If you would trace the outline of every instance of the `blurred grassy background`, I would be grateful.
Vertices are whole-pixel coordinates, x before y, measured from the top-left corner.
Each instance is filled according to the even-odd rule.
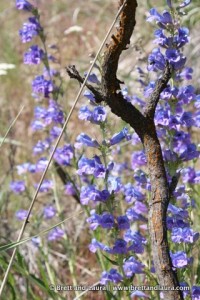
[[[32,133],[29,126],[32,118],[35,102],[31,95],[31,82],[34,76],[40,74],[41,66],[32,67],[23,65],[23,54],[29,46],[20,42],[18,32],[28,15],[21,11],[17,11],[14,6],[14,1],[0,1],[0,63],[7,63],[16,65],[14,70],[8,70],[7,75],[0,76],[1,91],[0,96],[0,137],[4,135],[11,122],[17,114],[21,106],[24,105],[24,109],[1,149],[0,162],[0,199],[1,225],[0,236],[15,240],[21,223],[17,222],[14,215],[18,208],[28,208],[28,203],[11,195],[8,187],[10,180],[15,178],[14,166],[30,159],[30,154],[36,138]],[[58,60],[55,66],[61,73],[64,79],[64,95],[61,102],[67,112],[72,104],[79,87],[75,82],[69,80],[65,72],[65,66],[69,64],[75,64],[80,72],[87,71],[91,58],[96,52],[117,11],[118,1],[114,0],[72,0],[61,0],[57,1],[51,0],[39,0],[35,1],[41,12],[41,22],[45,29],[49,47],[56,45],[57,50],[51,50]],[[138,1],[137,22],[129,50],[123,54],[119,67],[120,77],[125,80],[130,90],[135,92],[135,85],[134,81],[137,76],[134,68],[138,65],[145,65],[147,54],[152,50],[153,27],[145,22],[148,9],[154,5],[162,10],[165,4],[165,0]],[[71,221],[68,229],[73,237],[69,252],[77,253],[79,268],[79,279],[91,285],[97,277],[98,267],[95,263],[95,257],[88,252],[87,246],[89,238],[86,232],[81,232],[81,237],[77,238],[85,225],[84,217]],[[191,30],[191,42],[186,51],[188,55],[188,64],[195,69],[193,83],[200,92],[200,62],[199,58],[200,50],[200,38],[199,34],[200,26],[200,5],[199,0],[193,0],[191,5],[189,14],[185,17],[186,24]],[[18,253],[18,264],[14,268],[19,271],[19,266],[33,273],[39,271],[41,275],[45,255],[41,258],[36,258],[33,247],[22,246],[22,256]],[[67,260],[60,254],[60,245],[55,245],[54,253],[49,253],[49,260],[59,274],[63,282],[70,281]],[[72,138],[84,130],[88,132],[96,130],[79,121],[75,112],[68,129]],[[63,199],[62,203],[65,215],[70,215],[73,211],[77,211],[77,206],[74,200]],[[35,298],[30,288],[30,299],[48,299],[44,297],[41,287],[34,277],[32,279],[35,285]],[[26,286],[27,274],[24,274],[24,278],[10,276],[10,290],[12,295],[12,282],[18,280],[21,284],[19,296],[21,292],[25,294],[24,290]],[[2,268],[2,274],[6,267],[6,262],[9,258],[5,256],[1,258]],[[112,121],[113,129],[120,124],[119,118],[113,117]],[[27,235],[32,232],[37,232],[37,225],[34,230],[29,228]],[[87,102],[83,97],[77,107]],[[48,250],[44,240],[44,252]],[[196,142],[199,143],[199,137],[195,134]],[[42,224],[42,228],[47,228],[46,224]],[[93,267],[88,267],[88,260]],[[94,299],[90,297],[88,294],[86,299]],[[40,200],[45,203],[48,199]],[[34,265],[37,260],[37,267]],[[79,246],[75,243],[79,241]]]

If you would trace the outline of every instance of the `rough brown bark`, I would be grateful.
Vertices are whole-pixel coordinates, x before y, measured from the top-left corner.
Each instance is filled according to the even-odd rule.
[[[170,198],[170,192],[169,185],[167,181],[161,149],[159,141],[157,137],[155,126],[153,122],[149,121],[148,128],[147,132],[144,137],[144,146],[146,154],[149,173],[151,184],[151,200],[149,204],[149,231],[151,239],[151,245],[153,257],[154,264],[159,284],[162,286],[175,288],[179,286],[178,278],[176,272],[172,268],[172,264],[171,259],[169,253],[169,249],[167,237],[166,215],[169,202]],[[179,299],[183,299],[182,291],[174,291],[168,291],[163,294],[165,294],[164,299],[171,300]]]
[[[112,112],[128,123],[136,132],[142,141],[146,155],[151,184],[151,201],[149,205],[149,230],[151,238],[151,244],[155,268],[158,281],[161,286],[169,287],[174,290],[164,292],[164,299],[169,300],[182,300],[183,296],[181,291],[176,290],[179,284],[176,272],[172,268],[172,263],[169,253],[169,249],[167,237],[166,218],[167,209],[171,195],[174,189],[173,185],[169,186],[167,180],[161,148],[157,135],[154,120],[155,110],[160,97],[160,93],[164,90],[171,76],[172,71],[170,66],[167,61],[162,77],[157,82],[155,88],[147,102],[144,114],[131,104],[126,101],[120,91],[120,82],[117,78],[118,62],[121,54],[123,50],[127,49],[135,24],[135,16],[137,5],[137,0],[120,0],[120,6],[126,1],[124,9],[120,16],[120,23],[116,33],[112,35],[111,40],[106,49],[102,65],[102,76],[101,89],[87,86],[95,95],[97,102],[105,101],[110,108]],[[66,68],[70,77],[82,82],[82,78],[74,66]]]

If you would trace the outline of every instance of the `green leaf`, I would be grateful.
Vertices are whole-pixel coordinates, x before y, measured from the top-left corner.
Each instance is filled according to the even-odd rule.
[[[106,289],[106,294],[110,297],[112,297],[110,299],[114,300],[112,299],[119,300],[119,298],[117,298],[114,294],[107,290]]]
[[[30,279],[36,284],[40,287],[40,289],[44,291],[45,292],[54,299],[62,299],[64,300],[67,299],[59,294],[59,297],[57,292],[50,290],[49,285],[50,285],[49,283],[47,287],[44,282],[44,281],[39,278],[37,278],[34,274],[30,274]]]
[[[112,260],[106,256],[107,255],[102,254],[108,261],[114,265],[119,266],[119,263],[113,260]]]
[[[44,283],[48,290],[49,290],[49,283],[50,281],[51,283],[49,276],[47,276],[47,273],[45,271],[43,266],[39,260],[38,259],[38,263],[37,263],[40,273],[42,279]],[[49,281],[48,280],[49,278]]]
[[[16,256],[17,254],[17,261],[19,265],[21,268],[25,268],[24,258],[23,257],[18,250]]]
[[[34,282],[44,291],[46,291],[46,287],[44,283],[41,279],[37,277],[33,274],[30,274],[30,279]]]
[[[8,284],[7,282],[9,289],[10,287],[10,291],[12,295],[12,300],[15,300],[16,298],[16,294],[15,289],[11,283],[10,283],[8,279]],[[9,299],[10,299],[10,298],[9,297]]]

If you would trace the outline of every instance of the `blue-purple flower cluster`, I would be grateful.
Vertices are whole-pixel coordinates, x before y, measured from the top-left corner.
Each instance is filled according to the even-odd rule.
[[[25,180],[18,180],[11,182],[10,189],[17,194],[26,194],[31,187],[26,184],[30,181],[26,180],[27,174],[42,173],[47,166],[48,160],[46,156],[52,151],[52,145],[61,132],[65,117],[62,107],[58,103],[57,99],[60,92],[56,82],[57,77],[60,81],[59,73],[53,69],[50,68],[49,61],[54,61],[54,58],[46,52],[45,42],[46,40],[43,28],[40,22],[40,17],[37,8],[25,0],[16,0],[16,8],[22,10],[31,14],[24,23],[19,31],[19,35],[21,39],[22,43],[29,43],[36,37],[40,40],[42,47],[35,44],[31,45],[24,55],[23,63],[32,66],[42,64],[45,66],[42,74],[35,77],[32,83],[32,95],[40,105],[35,106],[34,114],[34,118],[31,123],[31,127],[33,134],[39,132],[43,138],[37,141],[33,148],[33,157],[37,159],[34,163],[28,162],[21,164],[16,167],[19,176],[23,176]],[[74,148],[69,144],[65,144],[58,148],[54,156],[55,161],[61,165],[66,166],[70,166],[74,156]],[[45,179],[42,184],[39,191],[41,193],[53,194],[54,182],[50,179]],[[56,209],[53,204],[45,206],[42,214],[45,219],[50,219],[56,216]],[[50,241],[56,240],[64,235],[63,229],[57,228],[49,232],[48,239]],[[15,216],[20,220],[24,220],[27,214],[27,210],[18,210]],[[38,183],[34,183],[33,186],[36,190]]]

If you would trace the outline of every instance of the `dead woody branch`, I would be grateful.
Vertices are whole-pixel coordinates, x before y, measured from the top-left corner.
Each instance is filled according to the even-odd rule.
[[[167,300],[179,300],[183,299],[182,292],[175,289],[179,284],[176,273],[173,269],[169,251],[167,236],[166,217],[167,209],[171,195],[175,187],[169,185],[167,178],[160,144],[157,135],[154,120],[155,110],[159,100],[161,92],[165,89],[170,78],[172,71],[167,61],[162,77],[157,82],[155,88],[147,102],[144,115],[135,107],[124,99],[120,91],[120,82],[117,78],[118,63],[122,51],[127,49],[136,23],[135,18],[137,4],[137,0],[126,0],[126,5],[120,16],[119,28],[116,33],[112,35],[111,39],[104,53],[102,68],[102,80],[100,88],[97,89],[88,85],[87,86],[93,93],[98,103],[104,101],[110,107],[112,112],[128,123],[136,132],[140,138],[145,150],[151,183],[151,201],[149,205],[149,230],[151,238],[151,244],[154,263],[159,284],[162,286],[167,286],[172,289],[167,291],[163,297]],[[82,83],[83,79],[74,66],[66,68],[70,77],[75,79]],[[125,0],[120,0],[120,7]]]

